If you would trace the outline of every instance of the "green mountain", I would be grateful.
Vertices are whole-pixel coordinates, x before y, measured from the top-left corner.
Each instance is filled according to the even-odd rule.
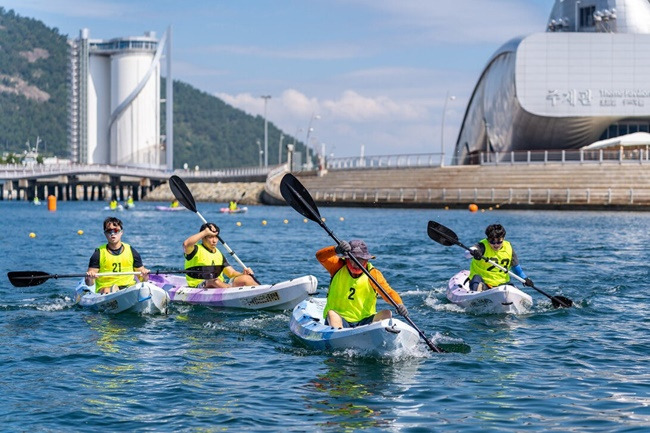
[[[0,7],[0,154],[4,152],[22,154],[27,148],[24,144],[29,140],[33,148],[36,142],[36,136],[40,137],[39,152],[46,156],[70,157],[67,142],[67,96],[68,50],[67,37],[60,34],[58,28],[49,28],[40,21],[24,17]],[[180,81],[174,80],[174,166],[181,169],[185,163],[190,167],[198,166],[202,169],[212,169],[257,166],[260,160],[258,139],[263,150],[264,134],[264,119],[260,116],[252,116],[225,103],[220,99]],[[278,148],[282,131],[269,121],[268,126],[268,164],[273,165],[278,163]],[[283,160],[286,160],[286,144],[295,142],[297,151],[304,153],[304,144],[285,134],[283,142]],[[161,125],[165,124],[164,109],[161,109],[162,116]],[[165,86],[164,82],[160,84],[164,94]]]

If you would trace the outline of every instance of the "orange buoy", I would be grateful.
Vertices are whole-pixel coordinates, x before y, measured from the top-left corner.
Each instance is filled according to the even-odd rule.
[[[57,200],[55,196],[53,195],[49,195],[48,198],[48,210],[51,211],[56,211],[57,204]]]
[[[472,203],[470,204],[469,204],[468,208],[470,212],[477,212],[478,210],[478,206],[476,204]]]

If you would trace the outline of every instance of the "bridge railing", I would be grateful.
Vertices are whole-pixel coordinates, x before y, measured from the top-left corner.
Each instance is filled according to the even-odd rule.
[[[166,179],[173,173],[185,178],[200,178],[204,179],[217,178],[232,178],[232,179],[266,175],[276,166],[264,167],[248,167],[214,170],[187,170],[179,169],[171,173],[164,170],[142,167],[120,166],[113,165],[91,164],[61,163],[57,164],[35,164],[31,165],[13,164],[0,164],[0,179],[9,180],[14,180],[30,178],[41,178],[61,176],[92,174],[103,174],[117,176],[143,177],[157,179]]]

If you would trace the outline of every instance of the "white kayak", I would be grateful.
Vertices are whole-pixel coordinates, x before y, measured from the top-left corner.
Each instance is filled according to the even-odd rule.
[[[305,276],[290,280],[272,284],[226,288],[197,288],[187,286],[186,276],[167,274],[150,274],[149,280],[167,292],[172,302],[227,308],[256,309],[285,310],[291,309],[310,295],[316,293],[317,287],[317,278],[311,275]]]
[[[95,293],[95,285],[87,286],[82,278],[75,290],[75,297],[76,303],[83,307],[96,311],[104,312],[113,314],[127,311],[145,314],[167,314],[169,301],[169,297],[166,291],[148,282],[139,282],[132,286],[109,294],[101,294]]]
[[[469,312],[479,314],[489,314],[510,313],[517,314],[527,312],[532,306],[533,302],[532,297],[522,291],[513,285],[507,284],[502,285],[486,290],[479,292],[469,290],[469,270],[462,270],[452,277],[449,281],[446,296],[451,302],[464,308]]]
[[[322,350],[340,350],[351,349],[357,351],[384,355],[392,352],[404,350],[408,351],[416,346],[419,341],[419,333],[413,328],[395,317],[357,327],[337,329],[324,324],[323,312],[326,302],[326,298],[311,298],[303,301],[294,308],[290,322],[290,329],[305,345],[313,349]]]

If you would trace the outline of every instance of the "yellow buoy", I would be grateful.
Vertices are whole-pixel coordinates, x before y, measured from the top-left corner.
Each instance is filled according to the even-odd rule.
[[[238,221],[237,223],[236,221],[236,225],[238,226],[241,226],[242,224],[242,223]]]
[[[324,222],[326,221],[325,217],[321,217],[321,221]]]
[[[29,232],[29,237],[31,238],[35,238],[36,236],[37,235],[33,232],[31,232],[30,234]]]
[[[472,203],[468,206],[469,211],[472,212],[477,212],[478,210],[478,206],[476,204]]]
[[[307,223],[308,221],[307,217],[306,219],[305,217],[303,220],[304,223]]]
[[[262,220],[262,225],[265,225],[263,226],[267,225],[267,221],[266,220]]]
[[[288,222],[288,219],[284,219],[283,223],[284,221],[284,224],[288,224],[289,220]]]
[[[340,221],[344,221],[344,217],[340,217],[339,219]]]
[[[84,231],[83,233],[83,229],[82,231],[81,229],[77,231],[78,236],[79,235],[83,235]]]

